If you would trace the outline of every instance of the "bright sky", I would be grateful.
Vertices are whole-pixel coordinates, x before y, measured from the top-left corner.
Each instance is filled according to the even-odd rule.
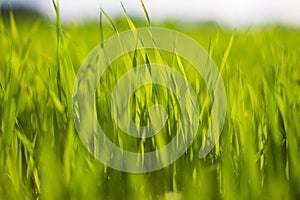
[[[148,10],[151,19],[157,19],[173,17],[182,20],[215,20],[219,22],[224,22],[234,26],[241,25],[245,25],[256,23],[281,22],[300,26],[300,0],[143,0]],[[89,18],[93,18],[97,19],[99,16],[100,5],[109,15],[114,15],[122,12],[120,0],[60,0],[61,13],[63,20],[69,20],[74,21]],[[7,0],[5,1],[24,2],[28,4],[35,4],[41,10],[51,16],[54,16],[51,0]],[[139,0],[121,0],[125,6],[130,15],[143,15]]]

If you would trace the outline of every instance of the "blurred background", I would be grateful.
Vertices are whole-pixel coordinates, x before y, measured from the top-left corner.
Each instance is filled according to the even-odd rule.
[[[241,26],[281,23],[294,26],[300,26],[300,1],[296,0],[228,0],[224,1],[220,0],[145,0],[144,3],[148,10],[152,20],[173,19],[184,21],[212,21],[233,26]],[[122,14],[122,9],[119,0],[60,0],[61,16],[63,21],[67,22],[98,19],[101,7],[111,16],[117,16]],[[30,11],[54,18],[55,16],[51,0],[2,0],[2,9],[6,10],[7,8],[11,7],[16,10],[21,11]],[[143,12],[138,0],[122,0],[122,2],[131,16],[142,16]]]

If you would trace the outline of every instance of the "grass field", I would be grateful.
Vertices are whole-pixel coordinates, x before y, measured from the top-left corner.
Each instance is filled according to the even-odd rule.
[[[61,26],[58,13],[58,20],[54,22],[42,19],[32,20],[15,19],[11,14],[9,19],[0,19],[0,199],[181,199],[300,199],[300,193],[300,57],[300,29],[278,25],[237,29],[228,28],[212,23],[178,24],[172,21],[152,24],[154,26],[167,27],[184,33],[193,38],[207,50],[219,68],[225,85],[227,96],[227,115],[223,131],[219,141],[213,150],[203,159],[197,158],[203,135],[208,128],[210,100],[205,83],[190,67],[180,68],[181,64],[176,63],[172,66],[185,75],[195,89],[199,103],[203,108],[199,119],[200,125],[197,138],[183,156],[171,165],[158,171],[141,174],[133,174],[120,172],[105,166],[90,155],[81,142],[74,126],[72,111],[72,95],[76,74],[82,62],[92,49],[105,39],[119,32],[133,28],[130,20],[123,17],[114,20],[112,29],[111,23],[87,22],[80,25],[72,24]],[[109,110],[109,94],[104,91],[110,89],[125,71],[123,65],[131,67],[132,63],[125,63],[121,60],[110,67],[105,74],[104,80],[97,89],[97,99],[98,118],[112,142],[126,149],[137,152],[147,152],[162,146],[171,140],[177,129],[178,108],[172,104],[174,97],[166,88],[154,85],[139,89],[131,100],[132,117],[139,124],[147,124],[148,114],[143,115],[150,104],[157,101],[170,108],[166,127],[155,137],[148,139],[134,139],[122,133],[112,122]],[[141,51],[136,54],[136,64],[146,63],[145,56],[146,52]],[[136,27],[149,26],[147,19],[134,21]],[[166,61],[172,55],[165,54]],[[144,99],[154,92],[152,98]],[[151,53],[150,59],[155,59]],[[182,66],[187,66],[183,60]]]

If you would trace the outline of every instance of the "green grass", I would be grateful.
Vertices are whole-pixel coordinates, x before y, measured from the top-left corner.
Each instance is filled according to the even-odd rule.
[[[223,132],[217,145],[209,155],[203,159],[197,158],[201,142],[208,125],[210,100],[206,87],[201,77],[182,59],[171,60],[173,55],[163,52],[163,62],[169,64],[187,77],[195,89],[202,109],[198,134],[193,144],[182,157],[168,167],[154,172],[142,174],[132,174],[120,172],[105,166],[93,158],[83,146],[75,130],[72,113],[72,100],[73,84],[80,65],[91,50],[102,41],[110,36],[127,29],[150,25],[148,14],[145,21],[131,20],[124,9],[125,17],[116,20],[111,18],[109,23],[88,23],[81,25],[62,26],[58,16],[56,23],[39,19],[35,21],[15,21],[12,14],[9,20],[0,19],[0,184],[0,199],[165,199],[177,194],[185,199],[300,199],[300,164],[299,160],[300,144],[300,48],[300,29],[281,26],[268,26],[261,28],[253,28],[233,30],[212,24],[193,24],[182,26],[172,22],[156,24],[165,27],[169,27],[185,33],[200,43],[209,53],[220,69],[227,93],[227,115]],[[108,136],[115,144],[136,152],[146,152],[162,146],[170,140],[176,132],[179,115],[175,97],[166,88],[153,85],[139,89],[131,100],[132,117],[137,124],[146,124],[150,121],[146,109],[154,102],[158,102],[167,107],[169,118],[166,126],[155,138],[135,140],[122,133],[111,120],[108,92],[122,75],[134,64],[140,64],[159,59],[156,51],[135,51],[134,60],[118,59],[105,73],[103,82],[97,89],[97,106],[99,123],[107,130]]]

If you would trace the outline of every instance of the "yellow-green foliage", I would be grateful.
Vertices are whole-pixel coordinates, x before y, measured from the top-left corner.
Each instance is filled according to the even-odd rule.
[[[120,131],[110,116],[110,93],[117,80],[131,67],[154,61],[170,65],[186,76],[195,90],[201,107],[200,124],[197,137],[193,144],[180,159],[168,167],[157,171],[145,174],[128,174],[108,168],[93,158],[83,146],[75,131],[72,113],[72,92],[76,73],[85,57],[100,41],[117,32],[142,26],[129,17],[124,7],[125,17],[115,22],[111,18],[108,23],[62,26],[59,19],[54,23],[39,19],[35,21],[15,21],[12,14],[8,20],[0,19],[0,199],[163,199],[177,196],[187,199],[300,199],[300,164],[299,160],[300,144],[300,39],[300,30],[276,26],[255,29],[251,28],[234,31],[211,24],[194,24],[187,26],[178,26],[174,23],[158,24],[161,26],[174,28],[189,35],[205,47],[220,68],[227,94],[227,116],[223,132],[218,144],[206,158],[199,159],[198,154],[204,134],[208,126],[210,110],[210,100],[206,86],[202,79],[189,64],[179,57],[166,52],[148,51],[136,51],[115,62],[105,73],[102,82],[97,89],[97,101],[98,119],[111,140],[122,148],[137,152],[147,152],[161,147],[170,141],[176,132],[180,115],[175,96],[166,88],[156,85],[148,85],[137,90],[135,95],[131,98],[131,114],[136,123],[143,125],[149,123],[148,107],[157,102],[165,106],[169,117],[166,125],[159,134],[149,139],[134,139]],[[145,11],[149,26],[150,22],[146,9]],[[59,8],[55,6],[58,17]],[[104,11],[104,18],[108,16]]]

